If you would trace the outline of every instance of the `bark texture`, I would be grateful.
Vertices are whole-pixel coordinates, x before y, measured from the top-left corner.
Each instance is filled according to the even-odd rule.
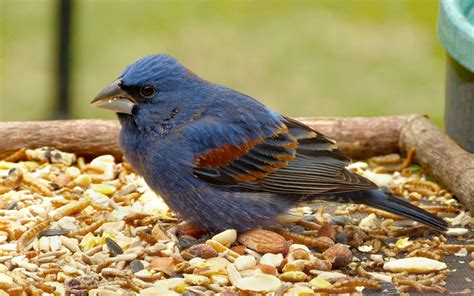
[[[374,156],[400,152],[399,147],[399,137],[402,126],[418,115],[404,115],[400,116],[370,117],[334,118],[301,118],[297,119],[336,141],[339,149],[354,159],[362,159]]]
[[[400,144],[401,149],[406,150],[412,147],[416,147],[416,159],[419,164],[428,169],[431,174],[451,191],[454,195],[458,197],[469,210],[474,211],[474,155],[466,151],[461,148],[443,132],[436,127],[430,120],[425,117],[420,115],[412,118],[405,124],[401,130],[400,137]]]
[[[15,122],[0,122],[0,159],[22,148],[37,148],[45,146],[51,146],[63,151],[70,152],[87,157],[91,157],[103,154],[111,154],[117,157],[121,157],[121,153],[118,146],[118,137],[120,126],[117,121],[107,120],[60,120],[56,121]]]

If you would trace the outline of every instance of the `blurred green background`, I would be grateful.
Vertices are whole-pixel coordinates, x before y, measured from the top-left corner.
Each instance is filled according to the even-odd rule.
[[[201,77],[233,88],[256,98],[280,113],[292,116],[367,116],[412,113],[425,113],[442,126],[444,91],[444,53],[436,35],[437,0],[373,0],[345,1],[340,0],[296,1],[103,1],[83,0],[74,2],[71,118],[113,118],[113,114],[90,107],[89,103],[95,94],[115,78],[130,63],[144,55],[154,53],[167,53],[177,58]],[[54,72],[56,59],[55,40],[57,2],[50,0],[0,0],[1,29],[0,38],[0,120],[37,120],[54,118],[55,86]]]

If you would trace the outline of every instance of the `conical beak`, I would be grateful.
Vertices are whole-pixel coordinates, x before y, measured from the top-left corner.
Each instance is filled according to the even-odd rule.
[[[104,89],[92,100],[91,105],[95,107],[106,109],[114,111],[118,113],[132,114],[133,107],[137,104],[136,103],[132,96],[125,91],[121,87],[121,78],[112,83]]]

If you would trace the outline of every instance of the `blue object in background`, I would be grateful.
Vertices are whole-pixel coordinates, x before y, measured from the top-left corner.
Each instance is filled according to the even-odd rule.
[[[466,150],[474,154],[474,40],[474,0],[441,0],[438,22],[438,32],[442,43],[448,54],[446,76],[446,92],[445,121],[447,133]]]

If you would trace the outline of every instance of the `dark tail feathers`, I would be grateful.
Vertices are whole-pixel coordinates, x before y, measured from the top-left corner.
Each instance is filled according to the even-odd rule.
[[[448,224],[441,218],[418,207],[413,205],[407,201],[404,200],[380,189],[375,189],[373,190],[367,190],[338,194],[340,201],[351,202],[368,205],[368,206],[405,217],[419,222],[439,231],[443,232],[447,230]]]

